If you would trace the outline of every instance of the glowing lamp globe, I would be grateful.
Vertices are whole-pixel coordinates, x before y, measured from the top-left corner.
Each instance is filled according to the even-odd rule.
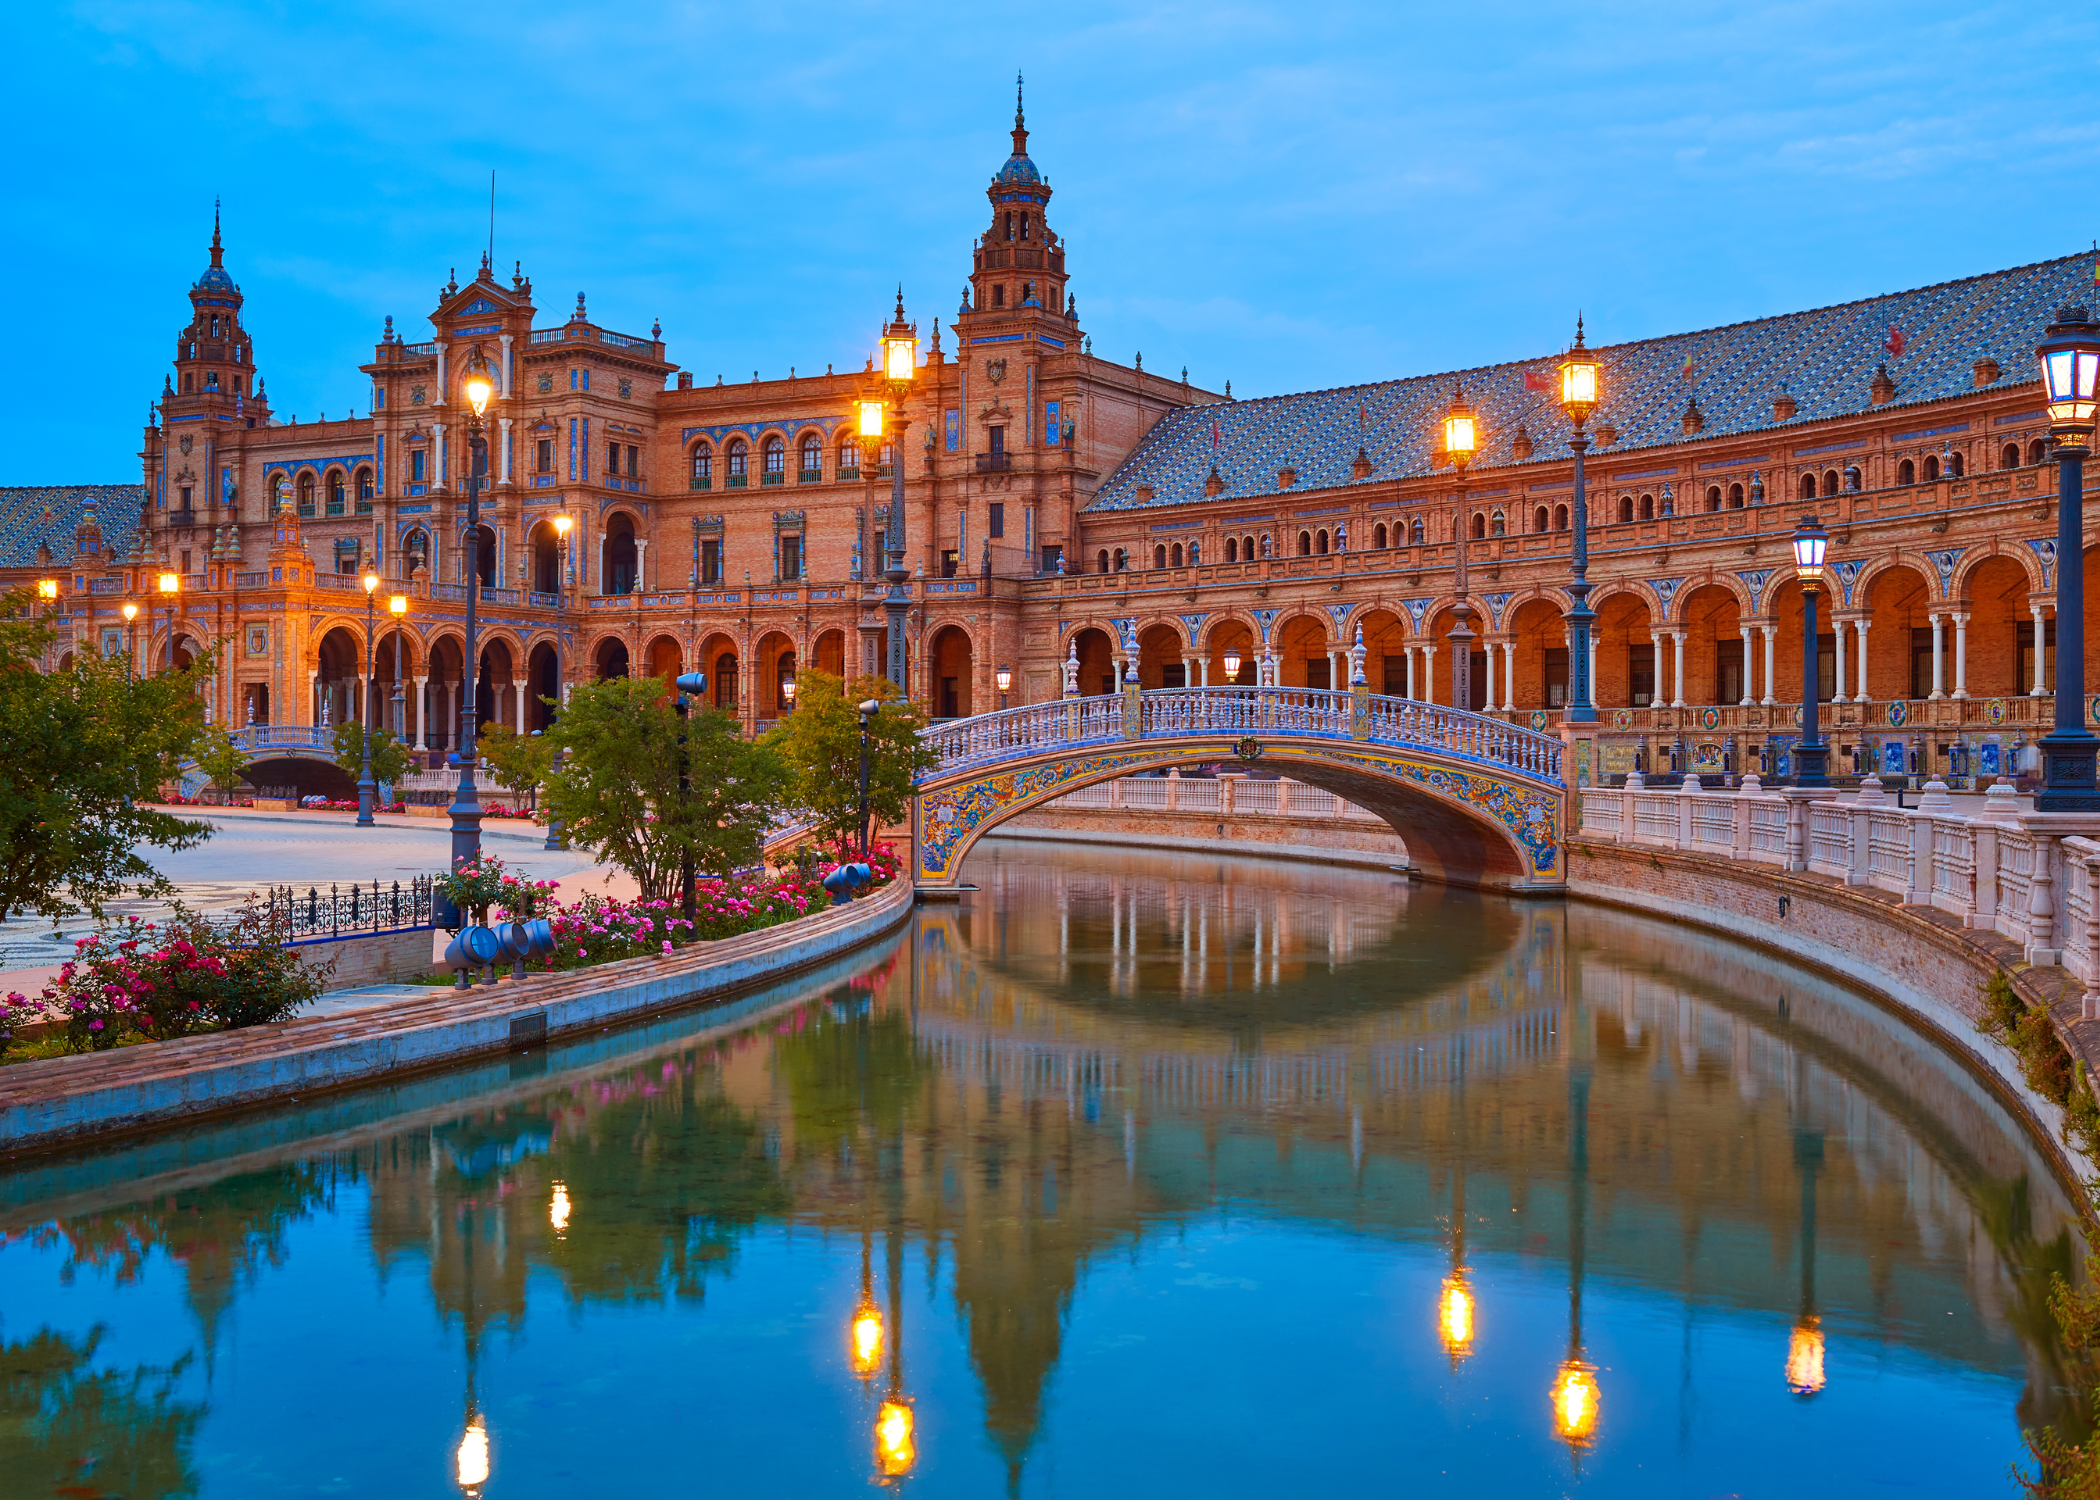
[[[1801,519],[1791,539],[1795,558],[1797,574],[1804,583],[1815,583],[1823,574],[1829,538],[1828,534],[1814,515]]]
[[[2084,307],[2062,307],[2038,349],[2052,433],[2066,446],[2083,447],[2091,436],[2100,406],[2100,325],[2092,321]]]

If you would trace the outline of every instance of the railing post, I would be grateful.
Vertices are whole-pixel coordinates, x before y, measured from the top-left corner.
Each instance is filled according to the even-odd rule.
[[[2055,932],[2057,912],[2054,887],[2055,883],[2052,855],[2061,841],[2045,834],[2034,832],[2028,920],[2028,935],[2024,955],[2026,961],[2034,966],[2049,967],[2057,963],[2059,955],[2055,945]]]
[[[1851,843],[1847,865],[1846,884],[1853,886],[1871,885],[1872,812],[1884,804],[1883,788],[1878,778],[1870,775],[1862,778],[1858,794],[1847,815]]]
[[[1974,843],[1975,893],[1967,926],[1996,931],[1999,897],[2000,829],[2015,825],[2014,788],[1999,781],[1986,791],[1985,809],[1971,824]]]
[[[1733,852],[1737,861],[1746,861],[1752,856],[1753,799],[1761,794],[1761,781],[1753,772],[1744,776],[1739,783],[1734,809],[1734,835]]]

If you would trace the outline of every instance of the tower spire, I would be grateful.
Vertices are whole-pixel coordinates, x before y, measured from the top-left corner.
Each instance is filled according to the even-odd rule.
[[[1027,132],[1023,104],[1023,74],[1017,70],[1016,91],[1016,112],[1013,133],[1013,151],[1016,156],[1026,155]]]
[[[214,230],[210,248],[211,266],[218,267],[222,266],[221,217],[221,200],[215,196],[214,205]]]

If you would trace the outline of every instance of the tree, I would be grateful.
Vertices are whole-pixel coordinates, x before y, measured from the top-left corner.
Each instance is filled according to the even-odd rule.
[[[647,899],[673,894],[683,855],[690,853],[696,871],[724,877],[759,860],[766,832],[785,800],[787,768],[772,741],[744,741],[736,721],[721,711],[696,707],[683,725],[654,678],[611,678],[576,689],[561,720],[541,740],[552,738],[564,751],[562,765],[543,774],[545,808],[573,843],[593,850],[634,877]],[[681,728],[689,767],[690,789],[680,791]]]
[[[490,767],[501,784],[512,792],[521,794],[543,784],[550,768],[555,745],[545,733],[520,735],[509,726],[492,721],[476,732],[476,752],[479,759]]]
[[[232,734],[221,725],[209,724],[201,730],[193,756],[198,769],[208,778],[209,782],[230,798],[245,782],[246,755]]]
[[[137,851],[142,845],[184,850],[210,837],[210,826],[144,805],[180,775],[181,763],[192,756],[204,724],[198,688],[213,668],[209,655],[184,668],[133,679],[128,661],[82,651],[69,671],[44,673],[35,666],[52,637],[50,626],[30,618],[32,598],[25,589],[0,596],[0,852],[0,920],[29,909],[56,921],[79,909],[102,917],[105,902],[133,885],[142,896],[169,893],[171,884]]]
[[[790,802],[815,820],[821,837],[832,843],[858,836],[860,743],[857,703],[872,698],[880,701],[881,709],[871,717],[868,734],[869,796],[873,825],[892,826],[908,822],[914,780],[937,764],[937,755],[918,736],[926,721],[918,707],[885,678],[862,677],[849,686],[836,676],[813,669],[799,673],[796,708],[775,731],[792,773]]]
[[[386,730],[374,726],[371,731],[371,772],[375,783],[393,784],[409,771],[413,763],[412,752]],[[355,780],[363,774],[363,751],[365,727],[355,722],[344,722],[334,730],[333,761]]]

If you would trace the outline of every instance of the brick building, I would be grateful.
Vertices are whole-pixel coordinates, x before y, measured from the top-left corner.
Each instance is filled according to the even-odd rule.
[[[140,655],[178,660],[211,642],[225,645],[211,708],[233,723],[311,724],[357,714],[366,617],[356,573],[367,556],[412,601],[401,639],[408,738],[436,754],[456,737],[467,567],[481,578],[481,714],[537,728],[560,681],[703,668],[714,700],[758,732],[790,708],[782,686],[799,665],[876,672],[883,624],[877,554],[896,462],[905,466],[911,691],[939,718],[998,708],[995,671],[1011,666],[1014,705],[1058,697],[1072,663],[1081,693],[1108,691],[1130,656],[1145,687],[1223,682],[1226,655],[1286,686],[1340,686],[1359,630],[1373,690],[1451,701],[1453,607],[1463,550],[1474,624],[1471,702],[1550,727],[1565,691],[1571,483],[1567,425],[1550,396],[1555,357],[1244,402],[1092,355],[1019,110],[1010,155],[992,178],[960,308],[925,337],[900,443],[864,452],[852,417],[873,370],[696,386],[662,340],[596,326],[580,293],[560,324],[543,318],[523,270],[443,285],[420,343],[386,329],[372,350],[368,415],[298,423],[273,413],[217,230],[142,446],[143,485],[0,491],[0,568],[63,580],[66,650],[114,649],[125,597],[141,600]],[[1590,472],[1597,696],[1606,728],[1601,772],[1783,762],[1794,735],[1804,645],[1786,538],[1805,510],[1831,525],[1835,581],[1816,655],[1840,759],[1973,775],[1998,770],[2050,721],[2055,479],[2031,349],[2057,305],[2092,290],[2093,257],[2083,254],[1834,307],[1604,348]],[[466,535],[464,369],[478,357],[496,372],[480,530]],[[1483,442],[1464,485],[1435,448],[1438,420],[1459,385],[1481,415]],[[376,696],[392,699],[395,644],[382,613]],[[162,569],[184,580],[175,612],[149,590]]]

